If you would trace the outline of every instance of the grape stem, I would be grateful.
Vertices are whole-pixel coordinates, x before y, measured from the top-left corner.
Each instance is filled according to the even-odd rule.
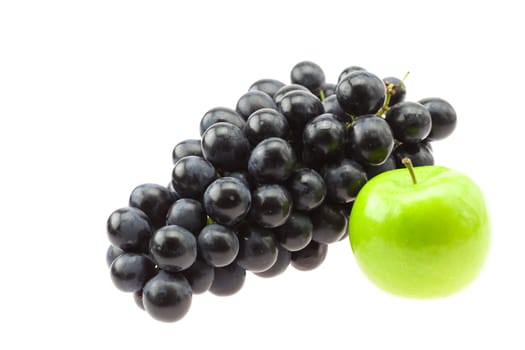
[[[389,106],[393,90],[394,90],[395,86],[395,84],[391,83],[387,85],[387,92],[384,104],[383,106],[377,113],[378,116],[382,116],[384,114],[389,110]]]
[[[413,184],[417,184],[417,180],[416,178],[414,168],[411,159],[407,157],[402,158],[402,162],[408,170],[412,179]]]
[[[321,88],[319,92],[320,98],[320,100],[323,101],[325,100],[325,94],[323,90]]]

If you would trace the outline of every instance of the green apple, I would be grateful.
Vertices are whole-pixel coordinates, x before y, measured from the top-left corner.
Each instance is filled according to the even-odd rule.
[[[405,159],[408,169],[399,169],[386,172],[371,179],[359,192],[352,209],[349,225],[349,235],[352,249],[359,265],[369,279],[382,289],[399,296],[418,298],[433,298],[447,296],[460,290],[474,280],[480,271],[487,257],[490,241],[490,225],[488,212],[481,190],[470,178],[456,171],[440,166],[425,166],[412,168],[410,161]]]

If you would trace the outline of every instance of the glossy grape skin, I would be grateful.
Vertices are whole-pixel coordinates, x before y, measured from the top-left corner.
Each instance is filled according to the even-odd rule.
[[[365,71],[356,71],[343,77],[337,86],[336,93],[339,104],[343,109],[347,113],[354,116],[358,116],[377,113],[383,105],[386,97],[386,89],[383,81],[372,73]]]
[[[197,244],[195,236],[191,232],[180,226],[174,225],[169,225],[161,228],[154,233],[151,239],[150,246],[150,250],[152,255],[162,269],[171,272],[175,272],[182,271],[188,268],[195,262],[197,255]]]
[[[315,170],[308,168],[303,168],[294,171],[287,184],[287,187],[292,197],[295,210],[308,211],[320,206],[325,199],[327,190],[323,178]]]
[[[143,290],[141,289],[139,290],[134,292],[133,294],[133,298],[135,303],[140,309],[145,310],[143,300]]]
[[[358,161],[374,165],[380,165],[388,158],[392,151],[394,144],[394,138],[390,127],[384,119],[375,115],[367,115],[356,118],[348,130],[348,139],[349,153],[352,159],[354,156]]]
[[[127,252],[146,253],[148,250],[149,241],[152,235],[153,230],[150,224],[149,219],[146,214],[139,209],[130,207],[124,207],[113,212],[109,217],[107,221],[107,232],[109,240],[111,244]]]
[[[300,90],[289,91],[286,95],[285,94],[278,105],[281,112],[287,119],[291,130],[300,135],[308,122],[314,118],[324,113],[324,109],[322,103],[316,96],[309,92]]]
[[[325,83],[322,88],[321,90],[322,90],[324,95],[324,99],[328,98],[327,97],[335,95],[335,91],[337,86],[336,84],[329,83]]]
[[[344,125],[336,119],[335,114],[326,114],[326,113],[316,117],[305,125],[303,136],[304,147],[310,149],[316,158],[325,162],[328,161],[338,159],[343,155],[346,135],[346,131]]]
[[[256,145],[265,139],[272,137],[276,137],[286,139],[289,131],[288,123],[285,117],[281,113],[273,109],[265,108],[256,111],[249,117],[244,128],[243,129],[244,133],[252,146]]]
[[[292,173],[296,163],[296,156],[290,145],[285,140],[278,138],[269,138],[259,143],[253,150],[248,162],[248,170],[251,176],[259,183],[279,183],[288,179]]]
[[[380,165],[369,165],[365,166],[365,170],[367,175],[367,177],[369,180],[375,176],[386,171],[393,170],[397,168],[396,161],[392,153],[387,159],[385,162]]]
[[[402,163],[402,159],[406,157],[410,158],[413,166],[417,166],[434,165],[434,160],[432,152],[426,143],[417,143],[415,144],[402,144],[396,147],[393,152],[393,155],[396,161],[397,168],[405,168],[404,164]]]
[[[343,204],[348,203],[354,200],[360,190],[367,181],[366,173],[363,167],[358,163],[349,159],[344,159],[338,162],[332,163],[326,166],[323,171],[323,177],[327,190],[327,197],[333,202]]]
[[[281,102],[283,98],[288,92],[300,90],[301,91],[309,92],[309,90],[305,87],[301,85],[295,84],[290,84],[282,87],[274,94],[273,98],[277,106]]]
[[[337,242],[346,232],[348,228],[348,218],[336,206],[326,203],[325,203],[313,211],[312,212],[311,218],[313,226],[312,236],[312,240],[317,242],[329,244],[330,243]]]
[[[386,114],[385,119],[390,126],[395,139],[403,143],[415,143],[423,141],[429,134],[432,126],[432,122],[430,114],[424,106],[415,102],[405,101],[397,104],[390,108]]]
[[[406,94],[406,87],[403,81],[397,78],[393,77],[388,77],[383,79],[384,82],[387,89],[390,84],[394,84],[394,88],[392,89],[390,101],[389,100],[388,107],[389,107],[393,106],[403,101],[404,101]]]
[[[243,183],[247,188],[251,188],[253,184],[253,180],[246,170],[246,171],[225,172],[223,173],[223,177],[232,177],[237,179]]]
[[[197,240],[199,255],[206,263],[213,267],[223,267],[231,264],[237,257],[239,250],[239,239],[233,230],[224,226],[216,224],[206,225],[199,234]]]
[[[317,94],[321,88],[325,83],[325,75],[323,71],[320,66],[313,62],[309,61],[303,61],[298,63],[292,68],[290,76],[292,83],[304,86],[312,92],[312,93]]]
[[[283,186],[277,185],[264,185],[257,188],[252,194],[252,205],[250,211],[250,219],[263,227],[268,228],[272,228],[280,226],[286,222],[292,210],[292,198],[288,191]]]
[[[246,270],[240,267],[236,262],[224,267],[214,269],[214,279],[210,288],[209,291],[213,294],[217,296],[229,296],[234,294],[240,291],[244,284],[246,276]]]
[[[188,139],[178,143],[173,149],[172,153],[173,165],[180,159],[187,156],[196,156],[203,157],[201,147],[201,141],[196,139]]]
[[[213,165],[208,161],[200,157],[194,156],[187,156],[177,161],[172,172],[172,183],[175,190],[181,197],[186,198],[201,199],[204,192],[208,185],[216,179],[216,171]]]
[[[260,277],[267,278],[274,277],[283,273],[287,269],[290,264],[291,260],[291,252],[280,246],[278,246],[278,252],[277,259],[274,265],[269,269],[265,271],[254,274]]]
[[[429,141],[441,140],[449,136],[455,129],[457,121],[457,116],[455,111],[451,104],[440,98],[426,98],[419,101],[430,113],[432,121],[432,128],[426,140]]]
[[[246,123],[244,118],[235,111],[229,108],[223,107],[215,107],[206,112],[202,118],[200,124],[200,135],[202,136],[207,129],[212,125],[221,122],[227,122],[232,124],[242,129]],[[199,148],[200,146],[200,139],[199,141]]]
[[[252,204],[252,199],[249,188],[238,179],[231,177],[224,177],[216,180],[207,188],[204,194],[204,206],[207,214],[216,222],[223,225],[232,226],[241,221],[248,213]]]
[[[192,290],[190,284],[182,274],[172,274],[162,271],[158,275],[153,278],[144,286],[143,295],[143,302],[145,310],[150,316],[159,321],[168,322],[174,322],[180,320],[186,315],[190,308],[192,300]]]
[[[278,109],[272,97],[265,93],[261,91],[249,91],[242,96],[238,101],[236,107],[236,112],[240,115],[246,120],[252,113],[260,109],[265,108]]]
[[[209,290],[213,281],[214,275],[214,268],[210,266],[200,259],[197,259],[189,268],[182,273],[187,280],[191,287],[193,294],[201,294]]]
[[[202,137],[202,148],[204,157],[214,165],[218,169],[225,171],[234,171],[246,169],[246,163],[250,153],[250,143],[240,128],[230,123],[221,122],[211,125],[205,132]]]
[[[124,253],[116,258],[110,266],[110,276],[115,286],[120,290],[124,292],[134,292],[140,290],[148,280],[154,276],[157,272],[154,262],[146,256],[132,253]]]
[[[115,246],[111,245],[110,244],[106,252],[106,262],[108,267],[111,266],[112,263],[116,258],[126,252],[123,251],[123,250]]]
[[[172,198],[172,202],[174,202],[179,199],[180,199],[180,197],[175,190],[173,186],[173,184],[171,180],[166,187]]]
[[[273,98],[276,92],[285,85],[283,82],[273,79],[260,79],[254,83],[250,86],[249,91],[259,91],[263,92],[267,94],[271,97]]]
[[[182,227],[193,233],[196,236],[206,224],[207,220],[207,216],[201,203],[201,202],[194,199],[184,198],[176,201],[169,210],[167,215],[165,225],[177,225]]]
[[[328,245],[323,243],[312,241],[310,244],[301,250],[291,253],[291,262],[292,266],[298,270],[303,271],[309,271],[314,269],[320,266],[324,261],[327,255]]]
[[[137,208],[143,211],[148,216],[153,227],[157,228],[165,225],[166,217],[167,213],[173,202],[173,198],[171,193],[166,187],[156,184],[143,184],[136,187],[132,192],[129,199],[129,206]]]
[[[350,123],[352,122],[352,118],[346,114],[339,104],[337,100],[337,96],[336,95],[333,95],[326,97],[324,101],[322,101],[325,113],[329,113],[335,115],[337,120],[344,124],[346,123]]]
[[[275,229],[274,232],[276,240],[285,248],[289,251],[297,251],[306,247],[312,239],[313,235],[313,225],[308,215],[302,212],[294,211],[289,217],[285,224]]]
[[[358,71],[365,71],[367,70],[359,66],[350,66],[346,68],[339,74],[338,81],[339,82],[346,76],[351,73]]]
[[[239,252],[236,260],[237,264],[246,270],[254,272],[260,272],[268,270],[277,261],[277,244],[272,232],[270,230],[246,224],[238,229],[239,243]]]

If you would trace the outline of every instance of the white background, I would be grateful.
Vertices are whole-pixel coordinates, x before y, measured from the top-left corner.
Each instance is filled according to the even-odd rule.
[[[1,348],[116,349],[440,349],[525,349],[523,330],[525,308],[523,202],[523,154],[525,58],[522,48],[525,27],[518,1],[422,1],[411,4],[403,1],[215,1],[4,1],[0,2],[0,190]],[[292,65],[302,60],[312,60],[323,67],[329,81],[335,82],[340,71],[348,65],[361,65],[380,76],[403,76],[408,69],[411,73],[406,83],[410,101],[437,95],[452,102],[460,118],[455,135],[434,145],[436,163],[454,168],[471,176],[484,190],[494,223],[491,255],[480,277],[466,290],[449,298],[431,301],[406,300],[387,295],[370,284],[356,266],[347,241],[331,246],[324,266],[307,274],[290,270],[284,275],[269,281],[249,275],[242,292],[226,299],[208,295],[195,295],[190,313],[177,324],[162,324],[151,319],[134,305],[132,297],[114,289],[105,264],[107,216],[115,209],[125,205],[130,191],[144,181],[165,184],[170,180],[172,146],[186,138],[197,138],[200,118],[210,107],[232,106],[257,78],[275,78],[287,82]]]

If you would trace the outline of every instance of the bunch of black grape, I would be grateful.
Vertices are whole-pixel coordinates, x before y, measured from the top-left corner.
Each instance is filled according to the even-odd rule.
[[[415,102],[404,102],[406,91],[403,80],[395,78],[381,79],[360,67],[352,66],[342,71],[337,85],[325,83],[324,72],[314,62],[301,62],[292,68],[290,86],[273,79],[259,80],[239,99],[235,110],[221,107],[212,109],[203,116],[200,124],[201,140],[184,140],[174,147],[172,180],[167,187],[154,184],[140,185],[132,191],[128,206],[112,213],[107,222],[107,230],[111,245],[106,253],[113,283],[122,291],[134,293],[135,301],[155,319],[168,322],[177,321],[188,312],[193,293],[209,292],[221,296],[234,294],[242,288],[248,270],[263,278],[282,274],[290,264],[298,270],[310,270],[319,266],[326,257],[328,244],[343,240],[348,234],[348,219],[354,199],[367,180],[382,172],[404,166],[400,160],[408,156],[415,166],[434,164],[430,142],[447,136],[455,129],[456,115],[451,105],[442,99],[430,98]]]

